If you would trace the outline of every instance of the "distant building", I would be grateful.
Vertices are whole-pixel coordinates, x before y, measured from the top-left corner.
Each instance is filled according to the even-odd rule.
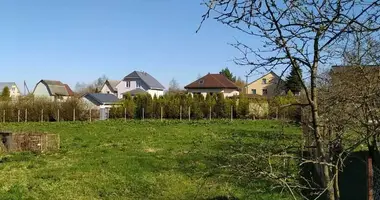
[[[114,80],[106,80],[101,89],[100,92],[106,94],[112,94],[116,96],[118,95],[117,89],[116,85],[117,86],[120,81]]]
[[[259,95],[271,97],[278,95],[284,94],[285,90],[285,83],[277,74],[272,71],[268,73],[259,78],[252,82],[246,85],[245,90],[245,94]]]
[[[225,97],[229,97],[237,95],[239,95],[239,89],[237,85],[222,74],[210,74],[210,73],[193,82],[186,86],[185,85],[185,89],[190,93],[195,94],[201,94],[205,97],[208,93],[212,94],[215,93],[223,93]]]
[[[112,94],[95,93],[91,93],[85,95],[81,98],[86,104],[90,109],[97,109],[106,108],[110,108],[115,105],[117,105],[120,100],[114,95]]]
[[[21,94],[21,93],[15,82],[0,82],[0,94],[1,94],[4,88],[7,87],[9,88],[10,93],[10,97],[12,98],[16,98],[20,96]]]
[[[33,94],[35,97],[44,97],[49,98],[53,101],[65,100],[69,98],[70,97],[74,96],[74,94],[70,87],[66,84],[64,84],[60,81],[50,80],[40,80],[36,85],[34,89]]]
[[[118,98],[124,98],[122,97],[128,93],[129,93],[133,96],[135,94],[144,92],[149,93],[152,97],[155,95],[158,97],[163,95],[165,87],[153,77],[149,74],[145,72],[144,72],[135,71],[124,77],[124,79],[118,83],[116,87],[118,95]]]

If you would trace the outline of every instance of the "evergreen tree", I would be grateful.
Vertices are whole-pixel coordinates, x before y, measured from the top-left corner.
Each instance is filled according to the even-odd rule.
[[[247,118],[249,114],[249,101],[247,97],[245,96],[247,95],[241,94],[239,97],[239,99],[237,109],[237,114],[239,118]]]
[[[10,100],[10,91],[8,87],[7,86],[3,88],[1,95],[1,100],[6,101]]]
[[[135,108],[135,104],[133,99],[129,93],[128,93],[123,97],[125,98],[123,102],[123,106],[126,112],[127,113],[124,113],[123,116],[125,115],[124,114],[127,115],[125,117],[130,118],[134,118]]]
[[[202,102],[203,104],[204,99],[203,95],[198,94],[194,94],[192,101],[191,110],[191,117],[195,119],[199,119],[203,118],[203,113],[201,108]]]
[[[224,95],[223,93],[218,93],[216,96],[216,102],[214,108],[215,117],[219,118],[223,118],[227,117],[228,113],[228,110]]]
[[[286,80],[285,85],[288,91],[290,91],[294,94],[298,94],[302,89],[302,80],[298,77],[297,70],[298,69],[292,68],[291,72],[290,73],[287,77]],[[300,67],[298,70],[299,74],[300,73],[302,79],[302,71]]]
[[[227,77],[227,78],[233,82],[236,82],[236,76],[233,76],[233,74],[228,68],[228,67],[225,68],[220,71],[220,74],[222,74]]]

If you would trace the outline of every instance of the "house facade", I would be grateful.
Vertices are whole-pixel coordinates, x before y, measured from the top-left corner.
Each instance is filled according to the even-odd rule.
[[[118,95],[117,95],[119,99],[124,98],[122,97],[128,93],[132,95],[132,96],[138,93],[145,93],[143,92],[149,93],[152,97],[156,95],[157,97],[162,96],[163,96],[165,87],[153,77],[149,74],[145,72],[135,71],[124,77],[124,79],[118,83],[116,87]]]
[[[248,94],[259,95],[263,96],[272,97],[278,95],[284,94],[285,90],[285,84],[283,80],[275,73],[272,71],[268,73],[259,78],[252,82],[246,85],[245,89],[245,93]]]
[[[100,92],[104,94],[112,94],[116,96],[118,95],[117,88],[117,86],[120,81],[114,80],[106,80],[101,89]]]
[[[229,97],[239,95],[239,90],[238,86],[223,75],[221,74],[210,74],[210,73],[193,82],[184,87],[189,93],[194,94],[200,94],[204,96],[205,98],[208,93],[212,94],[215,93],[223,93],[225,97]]]
[[[13,99],[18,97],[22,94],[21,93],[15,82],[0,82],[0,94],[1,94],[4,88],[7,87],[8,87],[8,88],[10,92],[10,97]]]
[[[57,101],[66,100],[74,95],[73,91],[71,89],[67,84],[63,84],[63,83],[59,81],[49,80],[40,80],[36,85],[33,91],[33,94],[35,97],[48,98],[53,101]]]

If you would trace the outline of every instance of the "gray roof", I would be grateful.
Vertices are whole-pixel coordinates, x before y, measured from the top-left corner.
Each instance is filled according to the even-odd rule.
[[[114,104],[118,102],[119,100],[116,96],[111,94],[97,93],[90,93],[83,96],[83,97],[87,99],[97,105]]]
[[[126,81],[130,79],[134,79],[138,78],[142,80],[150,89],[154,89],[163,90],[166,88],[153,77],[149,74],[145,72],[141,72],[135,71],[126,76],[123,80]]]
[[[129,91],[128,91],[122,94],[124,95],[129,93],[131,96],[134,96],[138,94],[148,93],[146,91],[140,88],[136,88],[136,89]]]

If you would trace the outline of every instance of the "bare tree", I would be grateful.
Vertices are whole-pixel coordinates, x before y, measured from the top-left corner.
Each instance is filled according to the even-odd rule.
[[[321,168],[323,193],[327,194],[328,199],[339,199],[339,193],[334,188],[334,180],[338,178],[335,168],[335,160],[331,158],[328,148],[330,140],[322,133],[321,126],[322,119],[320,118],[317,86],[319,69],[335,58],[342,57],[343,53],[339,48],[335,48],[337,44],[344,42],[346,38],[355,33],[372,33],[380,30],[380,1],[372,1],[368,2],[352,0],[325,0],[321,1],[309,0],[279,1],[269,0],[210,0],[203,3],[208,9],[203,16],[202,23],[211,16],[216,20],[230,27],[241,31],[249,36],[262,38],[262,48],[256,49],[242,41],[237,41],[233,46],[242,53],[243,57],[234,59],[236,64],[251,66],[252,71],[262,68],[268,70],[279,68],[284,72],[291,68],[298,72],[300,68],[309,75],[307,79],[302,79],[302,86],[307,102],[304,106],[309,106],[310,121],[308,125],[311,129],[316,150],[313,162]],[[297,74],[301,80],[301,74]]]
[[[78,82],[75,87],[76,92],[80,94],[89,93],[96,93],[100,91],[101,89],[101,88],[108,78],[104,75],[102,75],[102,76],[98,78],[91,83]]]
[[[180,91],[180,86],[178,82],[174,77],[169,83],[169,89],[168,87],[169,92],[173,92]]]

